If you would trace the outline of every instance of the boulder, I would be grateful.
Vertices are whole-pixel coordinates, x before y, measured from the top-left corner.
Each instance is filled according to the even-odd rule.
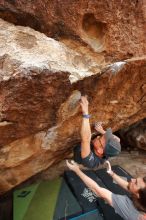
[[[121,60],[144,54],[146,53],[145,35],[146,5],[145,1],[117,0],[110,1],[106,0],[100,0],[96,1],[88,0],[81,1],[77,0],[72,1],[60,0],[55,0],[51,1],[41,0],[30,1],[24,0],[1,0],[0,5],[0,17],[8,21],[17,25],[27,26],[44,33],[48,36],[57,40],[62,41],[75,50],[79,50],[83,53],[85,53],[89,56],[95,57],[96,61],[101,65],[108,62],[112,62],[116,60]]]
[[[0,177],[0,191],[5,192],[28,178],[54,164],[58,163],[72,152],[73,147],[80,139],[81,111],[79,107],[79,100],[82,94],[87,94],[90,101],[91,125],[100,120],[103,122],[105,128],[111,126],[114,131],[131,124],[142,119],[146,116],[145,107],[146,58],[143,56],[112,63],[103,67],[99,70],[98,66],[94,60],[86,60],[86,57],[80,53],[70,49],[63,44],[47,37],[45,35],[27,27],[15,26],[0,19],[0,99],[1,106],[0,111],[0,164],[1,168]],[[93,72],[91,67],[97,68],[97,73]]]

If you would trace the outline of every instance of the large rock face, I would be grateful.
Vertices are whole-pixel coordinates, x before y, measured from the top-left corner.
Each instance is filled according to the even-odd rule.
[[[84,0],[75,0],[71,1],[63,0],[55,0],[51,1],[43,0],[28,1],[24,0],[1,0],[0,5],[0,17],[5,19],[13,23],[25,26],[29,26],[39,31],[44,33],[48,36],[64,42],[75,49],[90,54],[96,52],[94,56],[97,57],[97,53],[101,53],[96,60],[100,64],[119,59],[126,59],[135,56],[141,56],[146,50],[144,28],[145,30],[146,6],[145,1],[127,0],[126,1],[116,0],[111,1],[107,0],[102,1]]]
[[[0,6],[0,16],[16,24],[28,25],[59,41],[52,39],[28,27],[15,26],[0,19],[0,138],[0,192],[2,193],[10,189],[31,176],[41,171],[54,164],[58,163],[69,155],[74,145],[80,138],[79,134],[81,121],[81,114],[78,102],[80,98],[81,94],[88,94],[90,105],[90,111],[92,115],[91,124],[98,120],[103,121],[105,127],[111,126],[114,131],[130,125],[146,117],[146,66],[144,28],[144,5],[138,2],[128,1],[124,4],[120,1],[82,1],[53,1],[51,4],[44,1],[16,1],[11,2],[9,1],[1,1]]]

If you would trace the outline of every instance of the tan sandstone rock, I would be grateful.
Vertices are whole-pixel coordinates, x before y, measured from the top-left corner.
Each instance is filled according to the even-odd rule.
[[[10,1],[0,1],[0,8],[1,6],[0,17],[1,17],[16,24],[27,25],[32,27],[59,41],[52,39],[28,27],[16,26],[0,20],[0,138],[0,192],[3,193],[39,172],[53,165],[58,163],[69,156],[73,147],[80,139],[79,133],[81,121],[81,112],[78,104],[81,94],[88,94],[90,104],[91,122],[92,125],[99,120],[103,122],[105,128],[111,126],[114,131],[130,125],[146,117],[146,99],[145,95],[146,91],[146,65],[144,29],[144,13],[142,3],[118,1],[74,1],[69,4],[65,1],[54,1],[48,4],[47,1],[21,1],[15,0],[15,4],[11,4]]]
[[[145,1],[117,0],[110,1],[108,0],[101,1],[103,0],[94,1],[96,0],[76,0],[72,1],[62,0],[52,0],[54,1],[42,0],[29,1],[23,0],[14,0],[12,1],[0,0],[0,17],[17,25],[29,26],[39,31],[44,33],[48,36],[64,42],[69,46],[75,49],[87,54],[88,57],[94,57],[99,65],[101,65],[105,62],[109,62],[117,60],[126,59],[135,56],[140,56],[146,52],[145,35],[146,2]],[[97,52],[98,54],[98,60],[97,57]]]
[[[0,35],[3,40],[4,44],[1,44],[1,120],[0,132],[1,136],[0,163],[1,167],[0,178],[4,181],[1,181],[1,192],[5,191],[18,184],[33,175],[60,161],[69,155],[73,146],[79,139],[79,133],[81,121],[81,115],[78,103],[81,95],[85,93],[89,96],[90,106],[90,111],[92,115],[91,123],[100,120],[104,121],[104,127],[111,126],[115,130],[139,120],[145,117],[145,91],[143,86],[146,80],[145,73],[145,58],[132,59],[114,63],[104,68],[100,75],[92,73],[87,66],[81,69],[81,63],[84,63],[84,57],[81,57],[80,64],[74,67],[74,58],[77,54],[64,46],[64,45],[47,38],[43,35],[28,28],[16,27],[1,20],[1,24]],[[29,38],[29,31],[34,41],[30,49],[20,45],[23,34]],[[74,83],[69,77],[79,74]],[[89,66],[94,65],[91,61]],[[20,41],[18,37],[21,32]]]

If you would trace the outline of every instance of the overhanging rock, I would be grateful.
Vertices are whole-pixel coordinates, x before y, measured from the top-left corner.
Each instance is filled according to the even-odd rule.
[[[105,127],[111,126],[114,131],[131,124],[146,117],[146,99],[145,95],[146,91],[146,57],[142,56],[127,60],[116,62],[101,68],[94,60],[86,60],[85,56],[66,47],[65,45],[47,37],[43,34],[37,32],[31,29],[18,26],[16,27],[0,19],[0,137],[1,135],[0,143],[1,147],[0,152],[0,164],[1,168],[0,175],[0,191],[5,192],[31,176],[62,160],[70,154],[73,144],[80,140],[79,133],[81,121],[81,114],[78,103],[81,94],[87,94],[90,102],[91,124],[98,120],[103,121]]]

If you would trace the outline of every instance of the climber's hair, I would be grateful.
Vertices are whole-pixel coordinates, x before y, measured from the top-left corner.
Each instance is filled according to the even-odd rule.
[[[145,184],[145,187],[141,189],[140,189],[138,193],[139,193],[139,198],[137,198],[133,195],[132,194],[132,199],[135,206],[138,210],[146,212],[146,176],[142,178],[144,179],[143,180]]]

